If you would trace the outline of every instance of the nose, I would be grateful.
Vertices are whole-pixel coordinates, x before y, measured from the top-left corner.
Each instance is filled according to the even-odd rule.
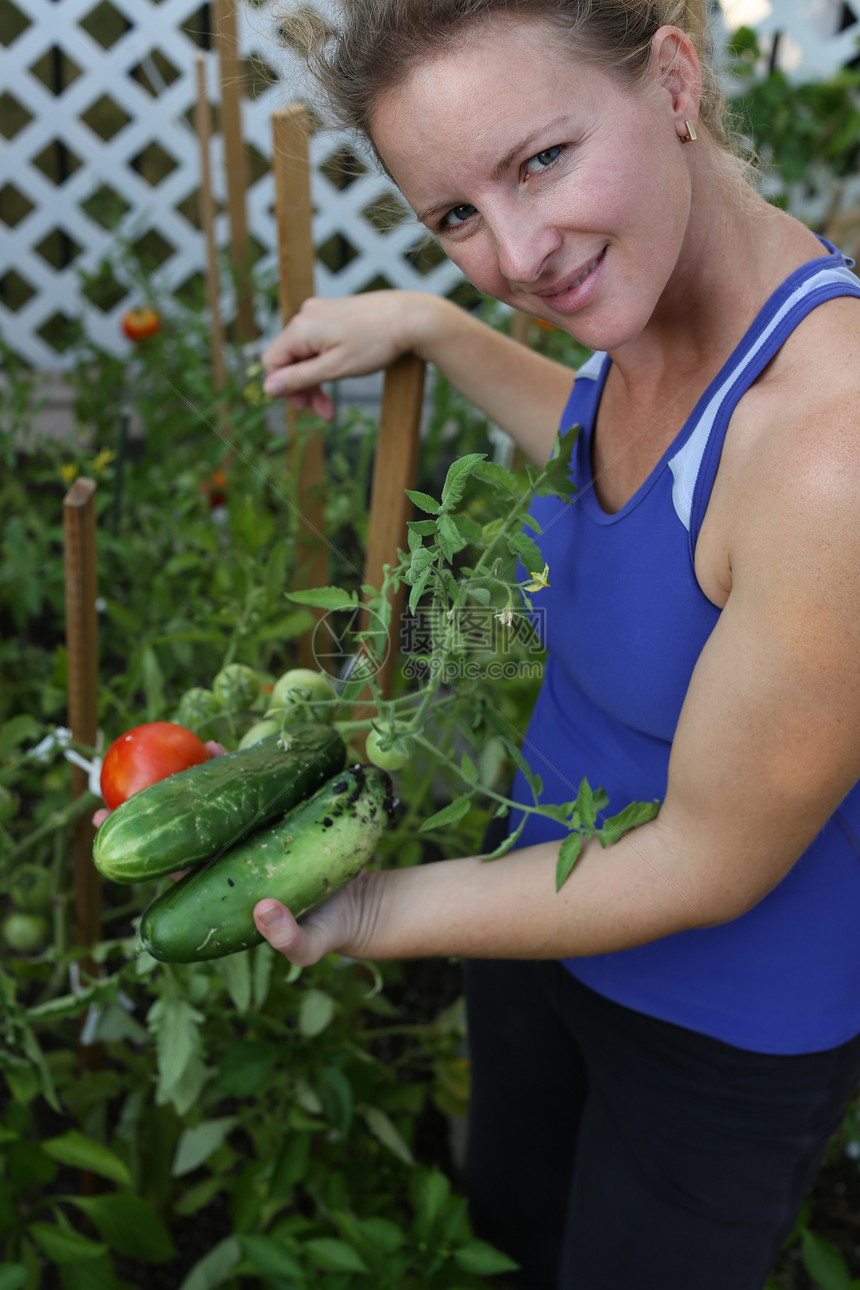
[[[549,261],[562,242],[559,230],[548,224],[541,223],[535,211],[518,205],[513,211],[497,212],[492,224],[492,234],[500,271],[511,286],[532,287],[546,271]]]

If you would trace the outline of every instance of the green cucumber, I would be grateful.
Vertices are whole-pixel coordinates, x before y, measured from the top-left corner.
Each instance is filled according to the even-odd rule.
[[[93,861],[101,874],[112,881],[129,884],[148,880],[207,861],[300,803],[345,766],[345,744],[332,729],[312,722],[286,727],[282,736],[272,736],[246,749],[216,757],[160,781],[135,794],[110,814],[96,834]]]
[[[256,902],[271,896],[283,902],[297,918],[311,911],[358,873],[371,857],[394,809],[389,775],[375,767],[358,765],[335,775],[308,800],[291,810],[280,822],[256,833],[209,863],[184,877],[143,911],[139,931],[141,946],[157,959],[167,962],[195,962],[224,956],[247,948],[262,941],[252,918]]]

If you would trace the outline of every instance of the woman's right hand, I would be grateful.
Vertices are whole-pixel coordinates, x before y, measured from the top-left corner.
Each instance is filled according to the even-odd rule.
[[[371,374],[386,368],[411,347],[409,337],[412,315],[434,299],[417,292],[382,290],[344,298],[328,299],[310,298],[263,353],[262,363],[265,370],[264,391],[268,396],[284,396],[299,408],[309,407],[326,420],[333,420],[334,408],[332,401],[322,388],[324,382]]]

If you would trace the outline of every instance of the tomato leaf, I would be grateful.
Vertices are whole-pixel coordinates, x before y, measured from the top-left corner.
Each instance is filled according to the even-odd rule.
[[[486,453],[472,453],[456,459],[451,465],[448,470],[442,492],[442,510],[451,511],[459,504],[469,477],[479,462],[486,460]]]
[[[230,1236],[221,1241],[195,1264],[180,1285],[179,1290],[213,1290],[222,1285],[229,1279],[233,1269],[243,1256],[238,1237]]]
[[[257,1271],[269,1279],[286,1278],[300,1282],[304,1280],[304,1271],[298,1259],[278,1240],[271,1236],[247,1234],[239,1237],[245,1256]]]
[[[314,1264],[323,1271],[338,1272],[369,1272],[369,1268],[354,1247],[346,1242],[335,1238],[322,1237],[308,1240],[304,1247]]]
[[[45,1222],[34,1222],[29,1225],[27,1231],[46,1256],[54,1262],[61,1266],[77,1262],[93,1260],[106,1253],[107,1247],[84,1236],[73,1229]]]
[[[655,799],[649,802],[632,802],[616,815],[608,818],[603,823],[602,828],[597,835],[603,846],[615,843],[627,832],[641,824],[647,822],[656,816],[660,807],[660,801]]]
[[[301,1001],[299,1013],[299,1028],[302,1034],[307,1037],[313,1037],[325,1030],[333,1019],[335,1012],[335,1003],[332,997],[324,991],[314,988],[304,992]]]
[[[526,534],[519,532],[508,537],[507,542],[508,548],[512,554],[518,556],[525,569],[530,572],[542,570],[544,563],[543,555],[536,543]]]
[[[571,476],[572,455],[579,435],[580,427],[575,425],[557,437],[552,457],[545,467],[542,473],[534,482],[536,493],[541,496],[557,496],[569,504],[577,490]]]
[[[561,843],[556,870],[556,891],[559,891],[571,872],[580,855],[584,840],[583,834],[573,831],[568,833]]]
[[[405,489],[406,494],[415,505],[421,510],[432,515],[438,515],[442,509],[438,501],[429,495],[418,490],[410,489]]]
[[[409,1165],[415,1164],[412,1153],[391,1119],[385,1112],[374,1106],[365,1106],[362,1110],[367,1125],[373,1135],[396,1156]]]
[[[803,1231],[801,1250],[804,1265],[815,1282],[821,1286],[821,1290],[853,1290],[855,1283],[842,1255],[836,1245],[807,1228]]]
[[[179,1138],[174,1155],[171,1171],[173,1178],[192,1172],[207,1160],[222,1144],[238,1122],[236,1117],[229,1116],[205,1120],[195,1126],[185,1129]]]
[[[131,1185],[132,1179],[127,1165],[107,1147],[76,1130],[71,1130],[62,1135],[42,1142],[42,1150],[54,1160],[61,1164],[73,1166],[127,1186]]]
[[[454,1261],[465,1271],[476,1276],[490,1276],[502,1272],[515,1270],[519,1265],[488,1243],[477,1239],[473,1239],[454,1251]]]
[[[487,483],[504,492],[513,495],[519,491],[519,482],[516,476],[504,466],[489,460],[478,462],[472,470],[475,478]]]
[[[355,607],[358,603],[358,597],[356,593],[346,591],[333,585],[306,590],[299,590],[285,593],[287,599],[303,605],[331,610]]]
[[[458,822],[470,809],[470,796],[466,794],[459,797],[423,821],[419,827],[419,831],[426,831]]]
[[[462,537],[456,523],[450,515],[444,514],[439,519],[437,525],[438,543],[447,562],[451,563],[455,554],[467,545],[467,540]]]
[[[163,1263],[176,1256],[177,1252],[167,1227],[142,1198],[129,1192],[93,1197],[80,1197],[70,1196],[63,1198],[86,1214],[103,1239],[112,1250],[128,1258],[147,1263]]]

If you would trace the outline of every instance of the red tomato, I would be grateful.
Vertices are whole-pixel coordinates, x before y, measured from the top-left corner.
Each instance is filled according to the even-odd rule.
[[[103,761],[100,782],[102,795],[108,808],[114,809],[134,794],[160,780],[209,759],[210,754],[203,742],[189,730],[177,724],[163,721],[143,724],[128,731],[117,739],[108,749]]]
[[[154,335],[161,329],[161,319],[159,314],[149,306],[143,306],[129,311],[124,314],[122,320],[122,328],[126,336],[132,341],[137,342]]]
[[[228,480],[224,470],[216,469],[210,478],[201,484],[201,491],[208,495],[210,508],[214,508],[225,504],[227,499],[226,492]]]

